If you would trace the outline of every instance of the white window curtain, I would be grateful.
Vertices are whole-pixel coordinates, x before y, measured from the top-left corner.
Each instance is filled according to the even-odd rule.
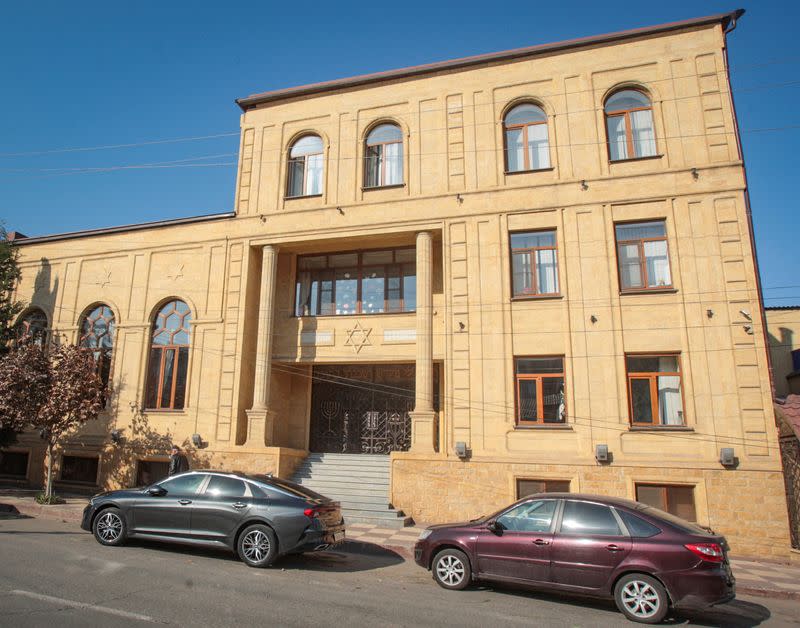
[[[683,412],[679,376],[658,376],[658,388],[660,417],[660,423],[664,425],[684,425]]]
[[[521,129],[507,130],[507,167],[509,172],[523,171],[525,162],[524,155],[523,135]]]
[[[398,185],[403,183],[403,145],[401,141],[396,143],[388,144],[384,145],[385,165],[385,176],[386,180],[381,184],[386,185]]]
[[[656,152],[655,135],[653,125],[652,110],[643,110],[630,112],[634,149],[637,157],[643,157],[654,156]]]
[[[649,241],[643,243],[645,256],[648,282],[648,286],[671,286],[671,279],[667,247],[666,241]]]
[[[528,146],[531,169],[541,169],[550,167],[550,160],[547,124],[532,125],[527,127],[528,135]]]
[[[306,159],[306,164],[307,170],[305,194],[308,195],[322,194],[323,154],[317,154],[315,155],[309,155]]]
[[[625,116],[619,116],[607,117],[607,123],[609,147],[611,160],[619,160],[628,159],[625,124]]]
[[[558,292],[558,282],[556,260],[556,252],[552,250],[541,250],[537,252],[537,270],[538,292],[541,294],[552,294]]]
[[[623,289],[634,288],[643,286],[643,280],[641,273],[638,245],[634,244],[623,244],[619,246],[620,279]]]
[[[533,290],[532,281],[532,274],[530,253],[518,253],[513,255],[513,271],[514,293],[517,294],[529,293]]]

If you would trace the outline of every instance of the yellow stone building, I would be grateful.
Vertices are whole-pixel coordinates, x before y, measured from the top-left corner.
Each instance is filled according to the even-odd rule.
[[[23,277],[17,296],[30,305],[19,322],[101,348],[113,391],[104,419],[73,436],[58,460],[62,484],[131,485],[159,476],[171,441],[187,446],[193,465],[292,475],[311,452],[384,460],[389,471],[386,501],[420,522],[440,522],[487,513],[530,491],[555,489],[636,497],[716,528],[730,539],[735,553],[782,557],[790,551],[786,507],[775,429],[745,175],[727,69],[726,38],[741,12],[268,92],[241,99],[241,143],[234,213],[18,240]],[[39,482],[42,453],[34,434],[17,446],[17,473]],[[347,466],[352,482],[367,481]]]

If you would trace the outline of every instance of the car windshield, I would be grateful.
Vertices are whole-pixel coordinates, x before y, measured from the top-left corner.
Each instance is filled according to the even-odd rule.
[[[249,475],[248,478],[256,481],[268,487],[272,487],[305,499],[322,500],[328,499],[326,497],[303,486],[287,480],[271,476],[261,475]]]
[[[664,521],[680,531],[690,534],[708,535],[710,531],[696,524],[651,506],[639,506],[638,510],[645,514]]]

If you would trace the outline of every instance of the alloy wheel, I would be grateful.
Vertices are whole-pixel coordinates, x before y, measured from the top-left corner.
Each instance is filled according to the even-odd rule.
[[[254,530],[246,534],[242,542],[242,551],[246,559],[253,563],[259,563],[269,554],[271,546],[268,536],[259,530]]]
[[[625,585],[621,592],[621,601],[630,614],[638,618],[647,619],[655,615],[660,610],[661,602],[658,592],[648,583],[640,580],[632,580]]]
[[[437,576],[441,581],[449,586],[457,586],[463,581],[465,573],[465,567],[463,563],[458,557],[451,555],[445,555],[437,562],[436,569]]]
[[[112,543],[118,540],[122,534],[123,526],[121,518],[115,512],[107,512],[100,515],[96,528],[99,535],[104,541]]]

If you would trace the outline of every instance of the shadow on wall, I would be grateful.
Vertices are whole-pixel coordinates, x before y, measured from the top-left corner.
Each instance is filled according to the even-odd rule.
[[[55,314],[56,300],[59,288],[59,281],[58,276],[52,281],[52,266],[48,258],[43,257],[40,261],[40,266],[37,272],[34,282],[34,288],[31,300],[30,306],[36,306],[42,308],[48,315],[48,322],[50,326],[50,333],[55,332]],[[56,340],[55,334],[53,333],[53,339]]]

